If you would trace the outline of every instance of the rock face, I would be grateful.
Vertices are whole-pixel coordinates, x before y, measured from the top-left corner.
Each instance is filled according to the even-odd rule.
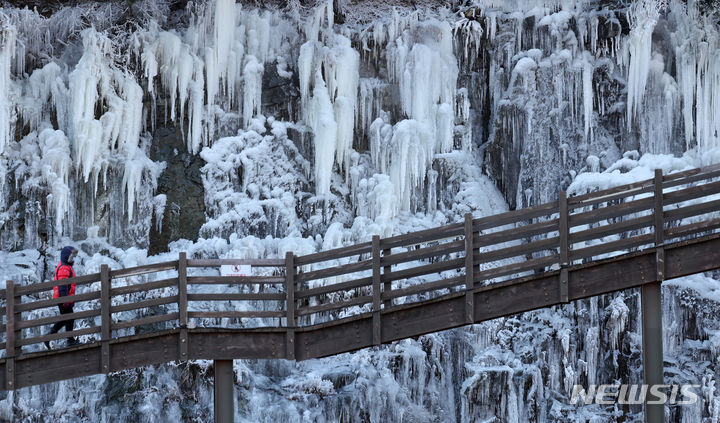
[[[154,215],[149,235],[149,255],[167,251],[169,243],[180,239],[197,240],[200,228],[205,221],[205,213],[204,190],[200,170],[205,163],[200,156],[188,153],[182,134],[177,126],[160,126],[154,131],[151,152],[151,160],[166,163],[165,169],[158,179],[157,194],[167,196],[162,221],[160,225],[156,222],[157,216]]]

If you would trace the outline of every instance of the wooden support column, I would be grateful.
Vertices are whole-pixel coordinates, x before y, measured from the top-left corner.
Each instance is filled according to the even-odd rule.
[[[179,343],[179,357],[181,361],[188,360],[188,333],[187,329],[188,319],[187,282],[187,257],[186,252],[179,252],[178,271],[178,301],[179,323],[180,330]]]
[[[465,216],[464,230],[465,242],[465,287],[466,291],[465,298],[465,323],[470,324],[474,322],[474,271],[473,248],[473,221],[471,213],[466,213]]]
[[[568,279],[569,253],[569,212],[567,200],[567,195],[565,191],[561,191],[558,198],[559,206],[559,233],[560,275],[559,296],[562,303],[569,303]]]
[[[286,358],[293,361],[295,358],[295,329],[297,326],[297,322],[295,312],[296,307],[295,302],[295,277],[296,271],[294,262],[295,258],[293,252],[286,252],[286,282],[285,286],[286,292],[286,326],[287,330],[286,335]]]
[[[111,288],[111,282],[109,274],[109,269],[108,265],[104,264],[101,267],[101,353],[101,373],[106,374],[110,372],[110,348],[109,341],[111,337],[111,298],[110,294]]]
[[[10,280],[6,282],[6,389],[11,390],[15,389],[15,366],[16,346],[15,313],[15,295],[14,282]]]
[[[232,423],[234,420],[234,379],[233,360],[214,360],[214,423]]]
[[[373,345],[381,345],[381,280],[380,267],[380,240],[379,235],[373,235],[372,240],[372,286],[373,308],[372,322],[373,330]]]
[[[655,236],[657,281],[642,285],[641,290],[642,324],[643,357],[644,383],[648,385],[664,385],[662,313],[662,305],[661,284],[664,278],[664,227],[663,208],[662,171],[657,169],[655,173],[654,186],[655,205],[654,212],[655,222],[654,226]],[[653,404],[647,403],[655,399],[648,395],[645,401],[645,423],[665,422],[664,409],[664,404]]]

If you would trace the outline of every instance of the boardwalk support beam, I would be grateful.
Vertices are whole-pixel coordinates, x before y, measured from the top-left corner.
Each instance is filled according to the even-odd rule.
[[[234,420],[234,381],[233,360],[214,360],[214,423],[232,423]]]
[[[662,385],[664,380],[663,356],[662,309],[661,284],[664,277],[664,248],[663,192],[662,187],[663,179],[661,170],[657,169],[655,173],[654,185],[655,191],[655,225],[656,267],[656,282],[642,285],[641,292],[643,357],[644,383],[650,386],[655,385]],[[665,422],[664,404],[652,404],[652,395],[647,395],[645,401],[645,422]]]

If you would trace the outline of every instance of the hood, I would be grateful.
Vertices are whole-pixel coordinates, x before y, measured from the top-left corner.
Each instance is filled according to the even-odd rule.
[[[77,252],[77,251],[74,247],[70,246],[66,246],[61,250],[60,259],[61,263],[64,265],[68,265],[72,266],[72,264],[68,262],[69,259],[73,252]]]

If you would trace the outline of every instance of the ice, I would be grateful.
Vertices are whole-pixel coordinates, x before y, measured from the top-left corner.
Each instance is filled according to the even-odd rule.
[[[15,54],[16,42],[16,30],[8,21],[7,17],[2,15],[0,25],[0,154],[2,154],[10,140],[12,132],[11,122],[12,118],[12,105],[9,97],[11,90],[11,76],[13,59]]]
[[[610,341],[612,349],[617,349],[618,345],[617,344],[618,335],[624,331],[628,317],[629,309],[625,303],[622,294],[613,299],[607,309],[608,317],[607,325],[610,330]]]
[[[324,196],[328,195],[330,191],[331,175],[337,147],[336,136],[337,138],[337,124],[335,121],[335,115],[325,83],[319,70],[315,74],[315,86],[309,112],[310,120],[310,125],[313,130],[314,135],[315,153],[315,177],[316,191],[319,196]]]
[[[39,147],[42,153],[42,173],[43,177],[50,188],[52,200],[48,202],[54,206],[55,223],[54,228],[61,233],[63,226],[63,221],[65,220],[70,209],[70,193],[69,179],[72,166],[72,160],[70,156],[70,149],[69,140],[62,131],[46,128],[38,135],[39,143]]]
[[[244,88],[243,93],[243,124],[246,128],[249,125],[251,118],[261,113],[260,112],[262,87],[262,77],[264,70],[264,66],[253,55],[247,55],[246,62],[243,72]]]
[[[31,130],[39,129],[40,125],[46,120],[47,114],[54,110],[57,117],[58,126],[62,128],[68,128],[69,109],[67,103],[68,97],[68,88],[63,80],[64,72],[56,62],[48,62],[44,67],[34,70],[28,79],[28,82],[23,89],[24,93],[17,105],[18,111],[23,120],[27,122]]]
[[[335,33],[323,44],[310,40],[302,45],[298,59],[298,68],[304,119],[313,131],[316,156],[316,164],[320,164],[324,170],[320,171],[316,191],[319,196],[329,193],[329,178],[333,163],[337,163],[339,169],[345,169],[345,179],[349,181],[349,169],[348,158],[352,151],[358,109],[359,55],[352,47],[348,38]],[[332,119],[325,114],[328,105],[333,109]],[[330,127],[334,127],[336,131],[331,140]],[[318,91],[321,86],[324,92]]]
[[[585,51],[583,54],[582,65],[583,95],[584,133],[586,138],[592,138],[592,127],[593,105],[594,98],[593,87],[593,59],[589,52]]]
[[[452,49],[452,30],[446,23],[433,21],[411,24],[409,29],[399,30],[405,25],[394,21],[398,28],[389,31],[389,45],[388,56],[390,81],[397,84],[403,112],[408,119],[400,121],[392,127],[392,136],[388,145],[389,130],[376,120],[370,127],[370,135],[373,159],[380,171],[389,175],[399,199],[395,212],[412,210],[410,198],[415,196],[424,185],[435,154],[449,152],[454,146],[455,111],[458,68]]]
[[[399,202],[396,206],[396,210],[411,210],[411,199],[416,197],[416,193],[421,190],[428,170],[433,159],[434,142],[431,129],[427,124],[414,120],[403,120],[394,126],[392,139],[390,143],[390,148],[386,150],[387,156],[382,160],[389,165],[381,171],[388,173],[397,193]]]
[[[357,101],[359,78],[359,54],[351,47],[349,39],[343,36],[335,36],[333,47],[325,61],[324,68],[327,81],[327,87],[334,105],[337,128],[336,161],[341,168],[352,149],[354,134],[355,120],[357,113]]]
[[[235,18],[235,11],[236,5],[234,0],[216,0],[215,6],[214,23],[214,48],[212,51],[215,55],[212,59],[215,70],[215,76],[220,79],[227,81],[228,77],[228,59],[235,36],[236,25]],[[208,75],[208,87],[218,85],[217,81],[210,82],[211,75]],[[210,97],[210,88],[208,88],[208,103],[212,104],[215,100]]]

